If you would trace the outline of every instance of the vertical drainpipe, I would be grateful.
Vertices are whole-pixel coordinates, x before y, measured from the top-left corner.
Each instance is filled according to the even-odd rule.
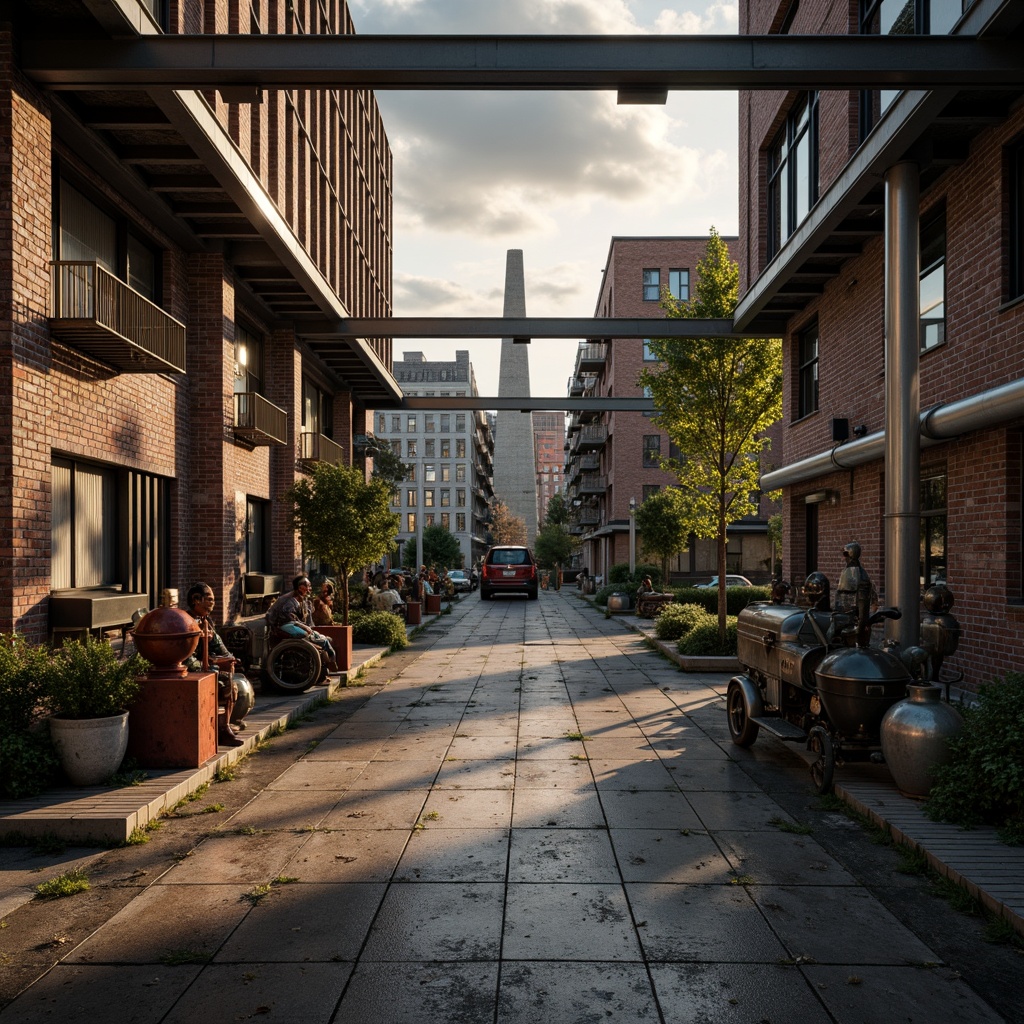
[[[919,642],[919,526],[920,446],[919,423],[919,170],[915,163],[900,163],[890,168],[885,175],[885,531],[886,558],[885,603],[899,607],[903,614],[899,621],[886,621],[886,637],[898,640],[905,647]]]

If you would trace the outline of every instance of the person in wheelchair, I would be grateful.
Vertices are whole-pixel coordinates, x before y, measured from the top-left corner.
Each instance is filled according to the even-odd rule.
[[[237,687],[232,678],[235,660],[214,627],[212,615],[215,605],[215,596],[211,587],[204,583],[194,583],[187,593],[188,609],[202,631],[197,649],[185,662],[186,668],[192,672],[203,671],[203,634],[206,638],[208,666],[216,667],[218,679],[218,706],[224,709],[223,721],[218,717],[218,744],[224,746],[240,746],[245,742],[236,735],[231,720],[238,694]]]
[[[265,620],[268,628],[290,636],[309,641],[320,649],[330,672],[339,672],[335,651],[328,638],[316,631],[312,622],[312,613],[309,601],[309,595],[312,589],[309,579],[303,573],[293,579],[293,591],[282,595],[266,613]]]

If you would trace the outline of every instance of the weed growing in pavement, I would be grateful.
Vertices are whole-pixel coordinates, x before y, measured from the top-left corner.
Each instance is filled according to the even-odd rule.
[[[118,771],[108,777],[105,781],[105,785],[117,788],[141,785],[148,777],[148,772],[138,768],[134,759],[125,759]]]
[[[945,900],[956,911],[973,916],[979,915],[981,911],[980,903],[967,891],[953,881],[936,873],[930,879],[930,891],[937,897]]]
[[[583,754],[572,754],[569,759],[573,760],[582,761],[587,761],[588,757]]]
[[[924,852],[918,849],[912,849],[908,847],[902,846],[897,849],[898,862],[896,868],[897,872],[904,874],[921,876],[928,875],[931,870],[929,862]]]
[[[241,899],[248,902],[254,907],[264,898],[272,892],[272,883],[264,883],[255,886],[249,892],[242,895]]]
[[[218,813],[224,810],[224,805],[220,803],[214,803],[203,808],[197,813],[206,814]]]
[[[86,873],[78,868],[64,873],[36,886],[35,890],[39,897],[46,899],[64,898],[88,890],[90,886]]]
[[[208,963],[213,955],[205,950],[189,949],[176,949],[167,951],[160,959],[160,963],[171,966]]]
[[[730,880],[730,884],[735,885],[747,885],[754,884],[755,880],[753,876],[745,874],[734,877]]]
[[[585,742],[593,739],[592,737],[585,735],[581,732],[577,731],[568,731],[563,735],[570,740],[576,740]]]
[[[273,880],[272,885],[285,885],[300,882],[299,878],[295,876],[287,876],[281,875]]]
[[[1004,918],[988,915],[983,935],[986,942],[996,945],[1009,945],[1019,950],[1024,949],[1024,941],[1010,922]]]
[[[248,836],[264,834],[265,830],[256,828],[252,826],[242,826],[234,830],[234,834],[241,836]]]
[[[219,783],[230,782],[235,780],[237,776],[238,761],[233,763],[221,765],[217,770],[214,776],[214,782]]]
[[[770,824],[774,825],[779,831],[791,834],[804,835],[809,835],[813,833],[813,828],[806,824],[791,822],[780,817],[774,817],[770,819]]]

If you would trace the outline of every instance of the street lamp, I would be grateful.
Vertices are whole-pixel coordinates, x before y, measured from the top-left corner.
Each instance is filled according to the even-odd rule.
[[[631,575],[635,573],[636,557],[636,542],[635,515],[637,504],[635,497],[631,497],[629,503],[629,570]]]

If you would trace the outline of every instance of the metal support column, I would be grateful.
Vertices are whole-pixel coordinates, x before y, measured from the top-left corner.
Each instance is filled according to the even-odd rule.
[[[919,642],[919,531],[920,445],[919,422],[919,168],[913,163],[900,163],[887,170],[885,177],[885,534],[886,555],[885,601],[900,608],[904,616],[898,621],[886,620],[886,634],[906,647]]]

